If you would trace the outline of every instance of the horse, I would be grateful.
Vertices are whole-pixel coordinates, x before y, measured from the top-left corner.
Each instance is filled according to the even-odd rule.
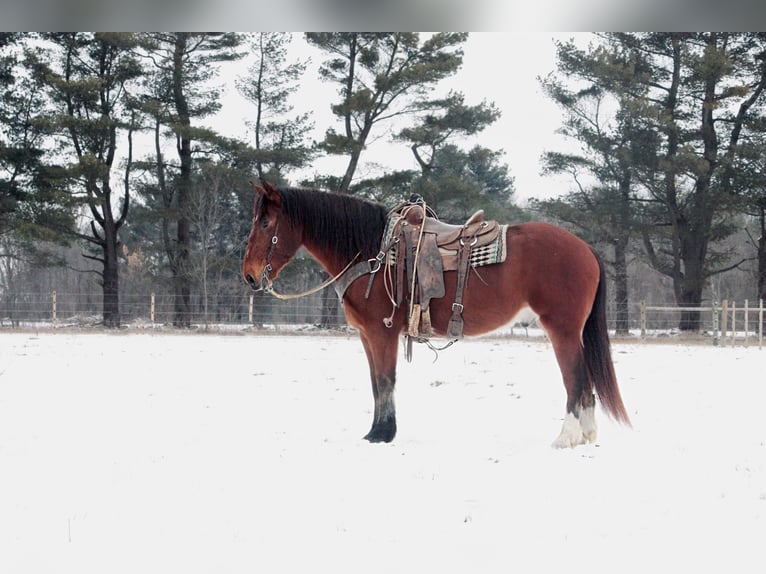
[[[596,442],[595,395],[608,415],[619,423],[631,426],[619,389],[612,361],[606,321],[606,283],[603,263],[594,250],[584,241],[560,227],[541,222],[527,222],[504,227],[507,254],[504,262],[482,267],[480,276],[466,282],[460,307],[466,337],[488,333],[510,323],[521,311],[531,310],[546,333],[553,348],[566,392],[566,413],[560,433],[551,446],[558,449]],[[335,281],[353,266],[369,262],[367,271],[350,280],[342,295],[342,305],[348,324],[357,330],[369,364],[374,406],[372,426],[364,438],[371,443],[393,441],[397,431],[394,393],[400,336],[407,331],[407,306],[395,303],[383,273],[375,272],[390,265],[382,256],[381,244],[389,219],[389,209],[380,204],[349,195],[308,188],[276,187],[264,181],[252,184],[256,194],[251,227],[243,260],[242,279],[255,290],[273,290],[272,282],[303,246]],[[445,296],[430,301],[431,328],[436,336],[445,336],[455,311],[454,298],[458,281],[457,271],[443,271]]]

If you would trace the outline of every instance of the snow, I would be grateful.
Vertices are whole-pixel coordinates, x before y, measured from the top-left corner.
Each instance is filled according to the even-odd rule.
[[[764,351],[755,348],[617,342],[613,346],[616,370],[634,429],[617,425],[598,407],[598,443],[567,450],[549,448],[563,422],[565,395],[549,342],[536,338],[466,340],[435,356],[418,345],[412,365],[400,360],[397,389],[399,434],[392,444],[372,445],[361,439],[371,423],[372,398],[362,346],[354,336],[299,336],[46,333],[0,332],[0,573],[111,573],[368,572],[704,572],[762,572],[766,513],[766,385],[763,378]]]

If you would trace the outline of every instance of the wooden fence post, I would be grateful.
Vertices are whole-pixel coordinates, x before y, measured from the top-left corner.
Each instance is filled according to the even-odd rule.
[[[151,293],[150,312],[150,319],[152,324],[154,325],[155,323],[155,293],[153,292]]]
[[[732,305],[731,309],[732,313],[731,339],[732,346],[736,346],[736,301],[732,301]]]
[[[712,314],[713,336],[713,345],[718,346],[720,341],[719,326],[719,321],[718,308],[715,300],[713,300],[711,304],[712,308]]]
[[[253,313],[254,299],[254,295],[251,294],[249,297],[249,302],[248,321],[249,325],[253,325]]]
[[[723,345],[725,345],[728,328],[728,300],[724,299],[722,302],[721,315],[721,337]]]
[[[52,293],[52,320],[55,327],[57,320],[57,293],[55,289]]]
[[[646,319],[647,321],[646,312],[646,304],[643,299],[640,303],[640,325],[641,337],[642,339],[646,337]]]
[[[749,313],[749,303],[747,298],[744,303],[744,345],[747,346],[748,344],[749,319],[748,317]]]
[[[759,310],[759,349],[763,348],[762,347],[763,333],[764,309],[764,303],[763,299],[760,299]]]

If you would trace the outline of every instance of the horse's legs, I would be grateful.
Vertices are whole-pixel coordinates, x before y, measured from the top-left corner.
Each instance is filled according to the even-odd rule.
[[[553,346],[555,355],[560,369],[567,394],[566,414],[560,434],[552,444],[553,448],[568,448],[596,441],[597,431],[595,419],[595,398],[586,371],[579,331],[574,333],[572,329],[562,328],[548,324],[541,318],[541,323],[546,329]]]
[[[374,415],[371,429],[364,438],[371,442],[389,442],[393,440],[397,431],[394,397],[397,355],[398,351],[398,334],[391,332],[380,332],[372,334],[362,334],[361,338],[369,363],[374,402]]]

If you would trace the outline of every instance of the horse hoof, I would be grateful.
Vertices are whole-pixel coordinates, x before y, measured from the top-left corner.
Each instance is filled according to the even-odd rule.
[[[394,427],[389,429],[383,428],[374,428],[369,431],[363,438],[371,443],[390,443],[394,439],[396,432],[396,428]]]
[[[365,441],[366,440],[371,443],[389,442],[378,436],[373,435],[369,433],[363,437]]]
[[[583,432],[580,420],[570,413],[568,413],[565,418],[560,435],[556,439],[551,446],[556,449],[572,448],[586,443],[586,438]]]
[[[561,449],[574,448],[580,445],[585,444],[584,440],[575,438],[559,436],[551,445],[552,448],[557,449]]]

